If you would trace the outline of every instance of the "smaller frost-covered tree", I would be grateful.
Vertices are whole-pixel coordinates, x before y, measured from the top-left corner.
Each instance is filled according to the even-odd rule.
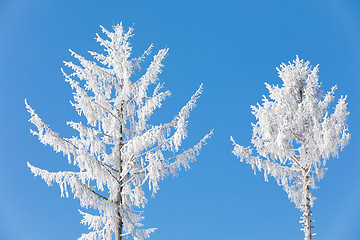
[[[90,61],[70,50],[71,54],[79,61],[78,65],[71,62],[64,62],[74,72],[69,75],[63,71],[65,78],[74,91],[74,100],[71,104],[75,107],[78,113],[86,118],[86,123],[67,121],[69,126],[79,132],[78,136],[66,138],[50,129],[26,102],[26,107],[31,116],[30,120],[38,129],[30,131],[45,145],[49,145],[57,152],[62,152],[68,159],[69,163],[78,167],[79,171],[67,171],[51,172],[27,164],[35,175],[41,176],[48,185],[54,182],[60,186],[62,196],[67,196],[70,190],[80,201],[81,207],[98,210],[98,216],[80,211],[83,216],[81,223],[89,226],[90,232],[81,236],[79,240],[107,240],[114,239],[119,240],[126,236],[132,235],[135,240],[146,239],[155,229],[142,229],[141,221],[143,217],[140,210],[144,207],[147,201],[143,188],[147,184],[153,195],[157,192],[159,181],[169,174],[176,174],[180,167],[189,168],[189,163],[194,161],[200,150],[212,133],[207,134],[189,150],[179,152],[183,141],[187,136],[188,117],[202,91],[202,85],[169,124],[149,125],[148,120],[155,109],[161,107],[162,101],[170,95],[170,91],[161,91],[163,84],[158,83],[158,75],[163,67],[162,62],[169,49],[162,49],[155,56],[150,65],[142,76],[132,81],[136,68],[141,72],[140,64],[151,51],[152,45],[141,57],[131,58],[132,49],[129,40],[132,35],[132,27],[126,32],[121,24],[114,27],[114,32],[101,29],[108,38],[103,40],[98,34],[96,39],[105,50],[104,54],[89,51],[96,61]]]
[[[234,147],[233,154],[252,166],[255,174],[257,170],[264,172],[265,182],[269,175],[275,178],[278,185],[282,186],[287,193],[289,198],[303,213],[301,221],[305,235],[305,240],[311,240],[313,235],[311,231],[312,225],[311,215],[314,198],[310,190],[316,188],[316,182],[323,178],[326,168],[326,162],[331,156],[337,157],[340,150],[348,143],[350,136],[347,129],[346,120],[348,113],[347,109],[346,96],[339,99],[333,113],[329,114],[328,109],[334,98],[335,85],[330,91],[323,95],[321,93],[321,84],[318,80],[318,66],[313,68],[309,66],[309,62],[305,62],[297,57],[292,63],[281,65],[280,69],[276,68],[283,83],[281,87],[265,83],[270,95],[270,100],[264,96],[262,105],[250,106],[257,120],[256,124],[252,124],[253,130],[252,143],[260,156],[253,156],[251,148],[237,145],[231,136]]]

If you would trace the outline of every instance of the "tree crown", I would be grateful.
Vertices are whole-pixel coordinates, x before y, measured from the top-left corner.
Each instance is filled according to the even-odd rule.
[[[297,57],[294,61],[287,64],[281,64],[280,68],[277,68],[278,74],[282,81],[282,86],[265,84],[269,92],[269,98],[264,96],[262,104],[251,106],[253,114],[258,122],[252,124],[253,132],[251,141],[260,157],[253,157],[251,148],[244,148],[234,142],[235,147],[233,153],[253,166],[253,169],[264,170],[266,180],[268,173],[277,180],[278,184],[283,186],[292,201],[294,201],[297,207],[301,208],[303,202],[302,191],[303,185],[302,180],[305,175],[310,174],[309,184],[315,188],[315,181],[322,178],[326,169],[326,161],[332,156],[338,156],[338,152],[348,143],[350,136],[346,123],[346,119],[348,115],[346,97],[341,96],[331,115],[328,110],[333,99],[336,86],[332,87],[329,92],[322,94],[318,74],[318,66],[311,67],[309,61],[305,62]]]

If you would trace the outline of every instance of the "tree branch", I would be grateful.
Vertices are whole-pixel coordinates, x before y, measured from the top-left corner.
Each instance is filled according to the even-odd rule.
[[[302,166],[300,163],[300,161],[296,155],[291,156],[294,158],[292,159],[302,170],[306,171],[307,170],[303,167]]]
[[[300,138],[299,136],[301,135],[294,133],[290,128],[290,132],[294,135],[293,136],[299,140],[300,141],[304,143],[305,140]]]

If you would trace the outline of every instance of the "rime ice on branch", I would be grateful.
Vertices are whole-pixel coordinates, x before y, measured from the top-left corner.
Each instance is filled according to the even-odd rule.
[[[253,156],[251,147],[245,148],[239,145],[231,138],[234,145],[233,153],[243,161],[251,165],[256,174],[256,170],[263,171],[266,182],[269,175],[275,178],[278,185],[282,186],[287,193],[289,198],[303,213],[301,220],[306,240],[312,239],[311,210],[314,198],[310,190],[316,188],[316,182],[322,178],[326,170],[326,162],[331,157],[337,157],[339,152],[348,143],[350,136],[345,122],[348,114],[347,109],[346,97],[341,96],[332,115],[327,110],[334,98],[335,86],[323,96],[321,92],[321,84],[318,80],[318,66],[311,68],[309,62],[305,62],[297,57],[292,63],[281,65],[278,73],[283,82],[282,87],[266,84],[269,91],[269,99],[264,96],[262,105],[252,106],[252,112],[257,120],[257,124],[252,124],[253,128],[252,144],[254,145],[259,156]]]
[[[78,60],[78,65],[72,62],[63,62],[74,72],[68,75],[63,71],[66,80],[71,86],[74,92],[74,100],[71,104],[75,107],[79,115],[84,115],[88,123],[74,122],[66,122],[69,126],[78,131],[80,135],[69,138],[62,137],[43,122],[31,107],[26,103],[27,109],[31,115],[30,121],[38,128],[30,131],[45,145],[49,145],[57,152],[61,152],[68,157],[69,164],[75,164],[79,168],[78,172],[63,171],[57,172],[49,172],[27,164],[33,173],[42,177],[49,186],[53,181],[60,186],[62,196],[67,196],[70,190],[80,201],[81,207],[86,208],[90,207],[98,210],[98,215],[93,215],[80,211],[83,216],[82,223],[89,226],[90,232],[82,235],[79,239],[114,239],[118,240],[125,236],[132,235],[134,239],[146,239],[155,229],[142,229],[141,221],[143,217],[138,210],[145,207],[147,200],[142,186],[147,185],[154,195],[159,188],[158,181],[162,180],[167,174],[176,174],[182,165],[187,170],[190,162],[194,161],[200,150],[212,133],[206,135],[190,149],[180,152],[180,147],[187,134],[188,117],[202,91],[202,85],[195,93],[190,100],[170,122],[153,126],[146,123],[154,110],[160,107],[164,99],[170,95],[170,91],[161,91],[164,84],[158,83],[158,77],[163,66],[162,62],[169,49],[163,49],[158,52],[144,74],[139,78],[132,81],[131,77],[137,68],[141,72],[140,64],[152,49],[152,45],[139,58],[131,58],[131,48],[129,39],[132,35],[132,27],[126,32],[121,24],[114,27],[114,31],[110,32],[102,27],[102,31],[109,39],[103,39],[98,34],[96,39],[105,50],[103,54],[89,51],[96,61],[90,61],[70,50],[71,54]],[[155,84],[151,93],[149,87]]]

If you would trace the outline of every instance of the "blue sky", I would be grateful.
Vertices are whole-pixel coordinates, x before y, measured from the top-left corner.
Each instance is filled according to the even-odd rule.
[[[0,170],[0,240],[38,240],[75,239],[88,229],[80,225],[79,200],[61,198],[58,186],[48,187],[39,177],[35,178],[26,166],[26,162],[50,170],[65,170],[68,166],[65,158],[39,143],[29,132],[30,125],[24,103],[25,98],[54,130],[68,137],[72,133],[64,122],[79,119],[69,102],[73,96],[60,71],[64,60],[71,60],[69,48],[87,57],[87,50],[100,50],[93,37],[100,32],[99,24],[110,29],[112,25],[122,22],[127,27],[134,26],[135,33],[132,43],[136,56],[154,42],[155,51],[165,47],[171,48],[160,79],[173,94],[154,115],[154,122],[167,121],[178,111],[200,84],[204,82],[204,92],[190,118],[189,135],[185,147],[194,143],[210,129],[215,128],[215,134],[188,172],[182,171],[177,178],[169,177],[160,184],[160,190],[154,199],[150,199],[145,211],[145,226],[159,228],[150,238],[158,240],[201,239],[215,240],[302,239],[303,235],[298,224],[300,213],[287,198],[286,194],[274,181],[264,182],[262,174],[254,175],[250,167],[240,162],[231,153],[230,134],[240,144],[249,146],[251,137],[251,122],[255,121],[249,106],[260,102],[263,95],[267,93],[264,83],[281,84],[274,67],[294,59],[296,55],[320,67],[319,77],[325,91],[338,84],[337,97],[347,94],[350,114],[348,122],[352,137],[349,145],[340,154],[339,159],[331,159],[328,164],[329,170],[314,194],[317,198],[314,209],[315,229],[317,240],[360,239],[360,165],[358,151],[359,146],[360,98],[359,72],[360,66],[360,2],[345,0],[264,1],[257,0],[239,1],[147,1],[50,1],[0,0],[0,132],[1,165]]]

